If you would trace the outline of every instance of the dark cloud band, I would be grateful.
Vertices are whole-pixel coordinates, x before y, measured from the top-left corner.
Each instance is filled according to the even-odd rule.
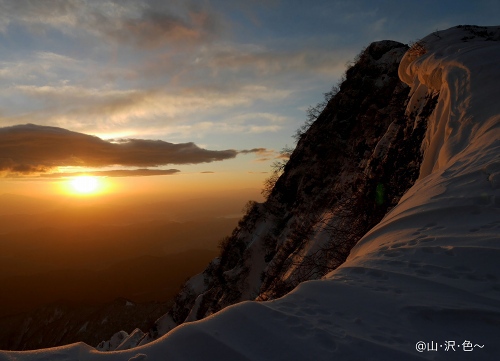
[[[183,143],[175,144],[159,140],[129,139],[124,139],[113,141],[107,141],[97,137],[60,128],[28,124],[0,128],[0,171],[21,174],[45,173],[59,166],[72,166],[95,167],[114,166],[137,167],[155,167],[170,164],[191,164],[206,163],[235,158],[239,152],[231,149],[218,151],[202,149],[193,143]]]

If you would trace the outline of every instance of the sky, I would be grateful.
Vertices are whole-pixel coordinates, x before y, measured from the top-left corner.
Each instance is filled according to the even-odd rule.
[[[500,3],[494,0],[411,1],[331,0],[297,1],[293,0],[213,1],[0,0],[0,193],[41,194],[63,194],[67,180],[76,175],[93,174],[108,182],[101,189],[111,193],[149,191],[180,194],[219,191],[226,189],[261,188],[282,148],[294,145],[293,133],[305,122],[307,108],[322,101],[323,94],[339,81],[348,62],[373,41],[388,39],[408,43],[440,30],[461,24],[497,25]]]

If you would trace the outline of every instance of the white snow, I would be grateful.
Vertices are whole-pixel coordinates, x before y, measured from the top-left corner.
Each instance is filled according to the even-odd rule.
[[[109,341],[102,341],[97,347],[98,350],[106,351],[115,350],[129,337],[128,333],[124,331],[119,331],[114,334]]]
[[[141,339],[144,338],[145,334],[144,332],[137,328],[121,342],[115,349],[116,351],[121,350],[126,350],[138,344]]]
[[[240,303],[206,319],[182,325],[160,339],[144,346],[124,351],[103,353],[81,343],[51,349],[23,352],[0,352],[0,360],[243,360],[464,360],[497,360],[500,354],[498,339],[500,323],[500,163],[500,105],[498,101],[500,78],[500,42],[477,37],[464,42],[462,38],[470,35],[466,29],[454,28],[423,38],[428,52],[418,57],[407,54],[400,65],[400,78],[412,86],[413,97],[407,107],[419,106],[424,94],[439,90],[439,103],[430,120],[424,146],[425,153],[419,179],[389,214],[356,245],[345,264],[321,280],[305,282],[288,295],[276,301]],[[419,341],[437,346],[437,350],[418,352],[414,346]],[[455,351],[445,351],[446,341],[455,341]],[[466,340],[471,342],[474,351],[465,351]],[[499,38],[500,28],[487,28]]]

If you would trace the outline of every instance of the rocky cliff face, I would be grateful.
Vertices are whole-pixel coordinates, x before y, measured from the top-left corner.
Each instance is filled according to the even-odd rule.
[[[131,347],[148,343],[182,323],[202,319],[230,305],[246,300],[268,300],[283,296],[304,281],[320,278],[343,263],[358,240],[390,211],[417,179],[422,157],[421,146],[428,119],[437,102],[438,92],[432,91],[420,94],[412,109],[405,113],[410,88],[398,79],[398,66],[408,47],[403,44],[391,41],[381,41],[369,45],[346,72],[345,79],[311,126],[299,136],[297,145],[264,203],[249,203],[248,210],[233,233],[222,242],[220,256],[212,261],[203,273],[192,278],[183,287],[170,311],[158,320],[153,328],[140,340],[124,339],[123,344]],[[419,51],[416,45],[409,51]],[[100,349],[109,348],[102,343]]]

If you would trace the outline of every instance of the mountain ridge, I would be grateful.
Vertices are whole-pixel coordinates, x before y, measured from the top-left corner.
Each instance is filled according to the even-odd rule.
[[[159,320],[155,328],[139,342],[130,342],[128,351],[100,353],[82,344],[31,353],[0,353],[0,359],[48,359],[55,355],[68,360],[78,355],[90,360],[137,360],[184,359],[195,360],[330,359],[412,360],[435,359],[449,342],[464,347],[453,354],[453,359],[468,360],[472,350],[476,359],[495,360],[500,352],[495,336],[500,318],[500,272],[498,267],[500,220],[500,126],[500,104],[495,101],[500,77],[496,60],[500,54],[500,27],[459,26],[431,34],[397,56],[392,64],[407,88],[403,103],[392,104],[396,113],[381,111],[391,106],[390,98],[380,97],[387,107],[366,108],[374,117],[360,117],[370,123],[379,113],[379,120],[388,123],[384,129],[364,129],[371,149],[333,142],[333,147],[347,152],[343,159],[357,160],[358,168],[347,163],[365,183],[350,189],[345,184],[357,185],[356,178],[332,176],[344,192],[333,198],[340,206],[332,209],[329,196],[340,190],[323,187],[321,197],[314,193],[315,185],[324,186],[324,178],[313,180],[315,167],[299,161],[302,170],[291,166],[297,157],[292,156],[275,188],[284,187],[286,193],[271,193],[271,199],[279,194],[279,201],[269,207],[255,203],[225,246],[219,259],[212,262],[205,272],[188,281],[170,313]],[[348,234],[347,250],[341,250],[340,263],[323,274],[318,269],[317,247],[327,244],[323,251],[328,262],[343,242],[328,245],[330,230],[340,237],[339,225],[352,228],[357,225],[371,228],[357,239]],[[260,274],[279,254],[278,280],[289,282],[282,288],[267,284]],[[325,145],[321,115],[307,132],[320,137],[311,154],[320,158]],[[394,174],[395,159],[415,170],[404,177],[406,185]],[[304,260],[312,260],[311,280],[302,283],[300,270]],[[338,137],[353,132],[352,122],[340,122]],[[239,302],[262,294],[267,302]],[[367,158],[357,159],[348,151],[357,150]],[[381,217],[372,228],[366,217]],[[365,213],[341,212],[354,205],[353,212],[365,209]],[[211,317],[217,310],[211,301],[226,308]],[[232,281],[227,289],[220,289],[224,281]],[[389,116],[403,113],[404,120]],[[176,324],[203,318],[174,328]],[[328,167],[329,175],[338,167]],[[289,292],[295,281],[300,284]],[[279,227],[271,227],[277,219]],[[266,232],[276,240],[263,236]],[[362,76],[357,83],[364,85]]]
[[[247,212],[231,235],[221,242],[221,254],[199,275],[187,282],[177,296],[173,306],[137,344],[144,345],[160,337],[179,324],[204,318],[230,305],[247,300],[271,300],[285,295],[303,281],[320,278],[343,263],[353,245],[372,227],[380,221],[389,208],[395,206],[402,195],[413,183],[417,177],[421,157],[418,149],[425,133],[426,119],[436,104],[437,95],[429,94],[423,105],[410,116],[404,114],[409,89],[397,76],[399,62],[408,49],[406,45],[392,41],[380,41],[370,45],[359,54],[355,63],[347,69],[345,79],[307,130],[300,135],[295,149],[264,203],[249,203]],[[332,169],[339,170],[332,174]]]

